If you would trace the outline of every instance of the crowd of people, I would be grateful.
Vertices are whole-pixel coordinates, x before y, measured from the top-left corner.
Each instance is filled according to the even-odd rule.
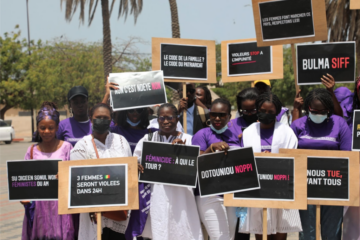
[[[254,87],[241,90],[237,95],[237,113],[235,118],[231,120],[231,104],[226,99],[220,98],[212,101],[208,88],[187,84],[186,89],[186,98],[181,98],[178,106],[168,103],[150,108],[140,108],[121,111],[114,113],[107,103],[110,95],[110,89],[117,89],[116,84],[108,82],[103,102],[89,107],[87,90],[81,86],[73,87],[67,95],[72,116],[60,122],[56,105],[51,102],[44,102],[36,118],[37,130],[33,138],[36,142],[26,151],[25,159],[61,159],[65,161],[134,156],[138,158],[140,172],[146,171],[140,163],[144,141],[163,142],[177,144],[196,145],[200,147],[200,155],[219,151],[225,153],[232,148],[252,147],[254,152],[278,153],[280,148],[331,150],[351,151],[352,125],[353,109],[360,109],[360,77],[356,82],[354,93],[345,88],[334,91],[335,80],[329,75],[322,78],[323,88],[315,88],[303,99],[298,92],[294,100],[294,108],[291,115],[271,89],[269,80],[256,81]],[[262,208],[225,207],[223,196],[200,197],[198,188],[181,187],[158,184],[139,183],[139,210],[102,212],[102,239],[203,240],[248,240],[253,233],[257,240],[262,239]],[[22,236],[22,240],[33,240],[37,239],[92,240],[97,238],[96,213],[85,213],[69,215],[58,215],[57,201],[21,201],[25,208]],[[288,233],[299,232],[300,240],[315,240],[315,206],[309,205],[307,210],[268,209],[267,226],[268,240],[285,240]],[[321,206],[321,235],[323,240],[360,240],[360,207]],[[185,132],[182,127],[185,120],[187,128]],[[184,120],[183,111],[188,112]]]

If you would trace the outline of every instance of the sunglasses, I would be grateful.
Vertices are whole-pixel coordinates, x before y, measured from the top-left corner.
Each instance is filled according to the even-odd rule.
[[[310,113],[315,114],[324,115],[328,113],[328,110],[324,109],[325,110],[318,110],[312,109],[309,105],[309,112],[312,112]]]
[[[243,115],[256,114],[257,113],[257,109],[248,110],[244,110],[240,109],[240,113],[245,114]]]
[[[191,89],[187,89],[186,92],[188,93],[189,91],[190,94],[194,94],[196,90],[192,88]],[[178,93],[181,93],[182,91],[183,90],[178,90]]]
[[[132,114],[136,112],[139,114],[141,114],[143,111],[143,109],[141,108],[137,109],[131,109],[126,111],[131,114]]]
[[[210,118],[215,119],[218,117],[221,119],[226,119],[226,118],[228,115],[228,113],[211,112],[210,112],[209,114]]]
[[[170,121],[174,121],[172,120],[176,119],[176,116],[159,116],[158,119],[159,122],[164,122],[165,120]]]

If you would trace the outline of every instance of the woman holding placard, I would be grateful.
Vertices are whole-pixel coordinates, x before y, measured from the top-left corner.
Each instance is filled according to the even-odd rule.
[[[75,160],[104,158],[127,157],[132,156],[130,146],[124,137],[110,132],[111,113],[112,113],[111,109],[107,104],[99,103],[94,106],[91,110],[90,115],[93,133],[82,138],[75,146],[71,152],[70,159]],[[115,211],[113,212],[106,212],[102,213],[102,219],[103,227],[102,239],[126,239],[124,234],[127,227],[127,216],[124,216],[124,211]],[[96,221],[96,217],[94,213],[81,213],[80,218],[79,235],[78,239],[81,240],[96,239],[97,233],[97,229],[96,224],[92,223]]]
[[[340,150],[351,151],[351,133],[345,120],[341,117],[334,114],[334,105],[332,96],[327,90],[318,88],[311,91],[307,96],[304,102],[304,108],[306,115],[293,122],[291,126],[299,141],[298,148],[303,149],[328,150]],[[341,240],[341,227],[343,219],[343,207],[339,206],[321,206],[321,229],[322,239],[328,239]],[[315,240],[315,234],[316,210],[314,205],[308,205],[308,209],[300,211],[301,220],[303,228],[303,232],[300,233],[300,240]]]
[[[247,88],[238,93],[236,97],[238,109],[239,117],[235,118],[230,121],[231,122],[230,127],[233,132],[237,135],[239,139],[241,139],[244,128],[245,129],[250,125],[258,120],[256,107],[255,105],[257,97],[258,99],[259,94],[258,90],[255,88]]]
[[[225,99],[220,98],[213,101],[211,106],[209,123],[210,127],[199,130],[193,137],[192,144],[200,146],[200,154],[209,153],[217,151],[226,151],[231,148],[240,148],[240,142],[238,136],[231,131],[228,124],[231,117],[231,104]],[[223,196],[213,196],[200,198],[200,196],[196,196],[196,200],[199,211],[200,217],[209,235],[211,240],[225,240],[234,239],[237,220],[234,207],[225,207],[223,203]],[[199,195],[197,191],[195,194]]]
[[[72,240],[77,238],[76,234],[77,230],[74,224],[72,215],[58,215],[58,201],[21,201],[25,208],[25,214],[23,223],[22,240],[49,239],[67,239]],[[49,106],[41,108],[36,118],[37,126],[37,133],[36,140],[38,143],[29,147],[24,160],[58,159],[66,161],[70,159],[70,150],[73,148],[71,144],[55,138],[59,123],[59,112]]]
[[[192,188],[165,185],[161,184],[151,184],[151,196],[149,214],[142,236],[156,240],[185,240],[203,240],[199,217]],[[142,150],[144,141],[161,142],[176,144],[182,144],[191,145],[191,136],[185,133],[177,132],[176,127],[179,120],[177,108],[172,104],[167,103],[161,105],[158,110],[158,116],[159,130],[149,135],[147,134],[140,140],[135,149],[134,154],[138,159],[139,163],[141,162]],[[140,164],[141,172],[146,171]]]
[[[297,148],[298,141],[292,130],[287,124],[276,121],[276,116],[280,113],[282,105],[277,96],[270,92],[266,92],[261,94],[256,101],[255,105],[259,122],[253,124],[244,130],[241,143],[242,147],[252,147],[254,152],[259,152],[278,153],[280,148]],[[267,229],[268,235],[268,239],[273,240],[286,240],[288,232],[298,232],[302,230],[300,218],[298,210],[288,209],[270,209],[268,211]],[[255,234],[257,240],[262,239],[262,209],[258,208],[248,208],[247,215],[244,221],[240,221],[239,232]]]

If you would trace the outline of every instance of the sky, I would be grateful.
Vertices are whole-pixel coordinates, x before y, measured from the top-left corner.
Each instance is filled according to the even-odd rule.
[[[181,38],[208,40],[215,40],[218,44],[222,41],[240,39],[255,38],[255,31],[251,0],[227,0],[223,1],[215,0],[177,0]],[[46,41],[62,36],[70,41],[98,42],[102,42],[102,30],[101,1],[99,1],[95,16],[91,25],[87,25],[88,17],[88,7],[85,11],[85,21],[84,25],[80,24],[79,17],[79,11],[76,12],[71,22],[65,21],[65,4],[61,9],[60,0],[29,0],[30,39]],[[113,44],[127,39],[132,36],[141,38],[148,44],[142,44],[137,46],[140,52],[145,53],[151,53],[151,37],[157,37],[172,38],[169,0],[143,0],[143,9],[137,20],[137,24],[134,24],[134,17],[129,14],[125,23],[123,17],[117,19],[117,12],[120,0],[115,4],[113,13],[110,22],[112,42]],[[0,0],[0,34],[4,37],[4,33],[14,31],[15,25],[19,24],[22,38],[27,37],[27,29],[26,0]]]

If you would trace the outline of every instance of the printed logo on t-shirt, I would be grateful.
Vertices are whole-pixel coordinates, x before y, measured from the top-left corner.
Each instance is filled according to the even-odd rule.
[[[307,139],[320,140],[329,141],[336,142],[336,138],[332,137],[313,137],[306,135],[299,137],[302,138]]]
[[[128,142],[130,146],[136,146],[138,144],[133,142]]]
[[[66,141],[71,142],[76,142],[82,139],[83,138],[67,138]]]
[[[271,145],[265,145],[260,147],[262,148],[260,149],[265,150],[271,150]]]

